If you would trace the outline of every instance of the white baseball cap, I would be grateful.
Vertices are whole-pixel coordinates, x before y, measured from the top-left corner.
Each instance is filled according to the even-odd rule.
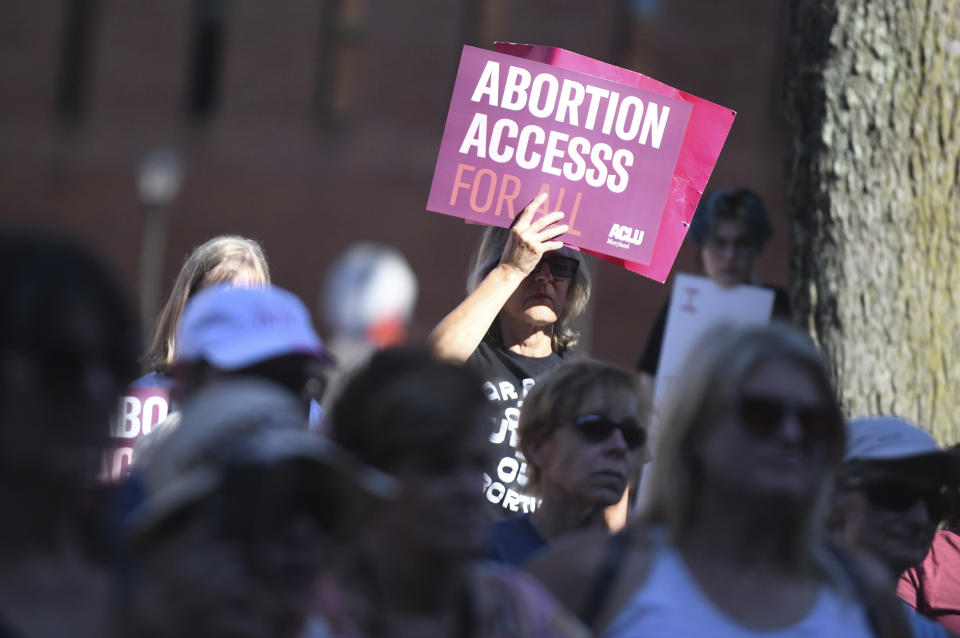
[[[846,450],[844,461],[901,461],[920,458],[928,458],[945,472],[944,476],[951,482],[960,481],[960,457],[952,451],[940,449],[933,438],[926,432],[917,426],[899,417],[885,415],[879,416],[860,417],[848,422],[846,429]]]
[[[845,460],[898,460],[911,457],[940,453],[938,446],[932,437],[920,428],[901,418],[892,416],[868,416],[855,419],[848,422],[846,432],[846,449]]]
[[[315,331],[307,308],[294,294],[275,286],[248,288],[224,284],[211,287],[196,294],[188,303],[180,321],[177,338],[177,361],[189,361],[204,360],[223,370],[234,370],[247,367],[276,357],[292,354],[306,354],[331,364],[335,361]]]

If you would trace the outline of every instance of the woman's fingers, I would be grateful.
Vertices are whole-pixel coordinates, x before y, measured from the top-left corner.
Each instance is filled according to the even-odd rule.
[[[547,199],[547,193],[541,193],[529,204],[525,207],[516,221],[515,227],[521,230],[525,229],[530,226],[534,214]]]
[[[558,223],[564,218],[564,212],[556,211],[545,215],[534,221],[533,216],[546,200],[548,196],[544,193],[535,198],[516,219],[511,231],[501,262],[509,264],[524,273],[531,272],[545,252],[561,248],[564,243],[552,240],[570,230],[568,225]]]
[[[554,238],[567,232],[569,228],[567,224],[557,224],[548,227],[542,231],[537,235],[537,239],[541,242]]]
[[[564,217],[564,212],[556,211],[543,216],[541,218],[530,224],[530,229],[535,232],[539,232],[548,226],[558,221]]]

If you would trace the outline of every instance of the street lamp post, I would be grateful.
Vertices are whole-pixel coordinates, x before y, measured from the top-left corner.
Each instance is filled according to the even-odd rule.
[[[137,180],[138,196],[144,208],[145,215],[141,248],[139,282],[141,318],[145,333],[145,340],[149,346],[150,328],[153,324],[157,300],[160,290],[166,241],[167,211],[179,194],[183,180],[183,168],[179,155],[171,149],[157,148],[148,153],[140,163]]]

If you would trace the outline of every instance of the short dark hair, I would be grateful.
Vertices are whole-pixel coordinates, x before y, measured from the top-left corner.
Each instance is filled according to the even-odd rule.
[[[773,232],[764,204],[754,192],[744,188],[732,189],[722,187],[703,197],[698,205],[689,230],[690,236],[696,244],[702,246],[715,234],[718,223],[723,220],[732,220],[739,221],[759,248],[772,236]]]
[[[9,547],[57,542],[63,523],[79,524],[86,493],[101,461],[99,454],[107,440],[110,414],[124,385],[136,375],[139,330],[125,295],[112,270],[84,246],[71,239],[35,231],[0,229],[0,366],[0,483],[7,487],[0,498],[3,507],[18,514],[0,532],[0,541]]]
[[[440,457],[463,440],[465,429],[470,427],[480,414],[486,414],[490,404],[482,389],[481,381],[467,368],[435,359],[427,350],[419,348],[391,348],[380,351],[350,379],[332,406],[330,432],[333,439],[369,465],[388,471],[402,462],[427,457]]]
[[[123,289],[112,270],[87,248],[74,240],[33,230],[0,230],[0,301],[4,310],[0,315],[0,352],[18,351],[32,358],[55,354],[58,339],[68,339],[69,335],[63,334],[65,318],[81,304],[85,304],[97,313],[96,317],[110,338],[105,344],[104,361],[120,382],[128,382],[137,373],[136,358],[139,347],[138,326]],[[47,369],[51,374],[59,370]]]

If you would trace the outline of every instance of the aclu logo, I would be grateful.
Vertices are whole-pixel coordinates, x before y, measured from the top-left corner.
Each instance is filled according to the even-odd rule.
[[[644,237],[644,231],[627,226],[614,223],[610,229],[606,244],[622,248],[628,248],[641,245]]]

